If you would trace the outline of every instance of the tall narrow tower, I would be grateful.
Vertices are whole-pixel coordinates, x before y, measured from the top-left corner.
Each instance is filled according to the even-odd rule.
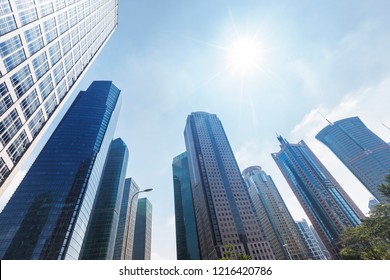
[[[132,258],[134,260],[151,260],[151,247],[152,225],[152,205],[147,198],[142,198],[138,200],[136,215],[136,219],[134,232],[134,236]]]
[[[41,1],[25,0],[2,0],[0,4],[0,177],[0,195],[4,192],[21,166],[26,160],[43,134],[46,129],[64,105],[66,100],[73,100],[76,95],[71,93],[117,26],[118,18],[118,0],[82,0],[76,1],[54,0]]]
[[[280,260],[284,259],[289,260],[289,259],[302,260],[308,259],[309,255],[309,251],[298,229],[294,220],[291,215],[270,175],[269,175],[259,166],[254,166],[246,168],[243,172],[243,175],[258,218],[266,239],[270,241],[272,247],[276,258]]]
[[[37,158],[21,183],[0,215],[0,259],[78,259],[84,240],[108,151],[114,132],[119,113],[120,101],[120,91],[112,82],[104,81],[98,81],[91,84],[87,91],[81,91]]]
[[[188,116],[184,134],[188,160],[199,243],[201,259],[215,259],[223,257],[226,244],[232,244],[234,252],[247,254],[253,259],[273,259],[274,255],[271,249],[269,242],[264,240],[251,203],[249,195],[229,142],[220,121],[216,115],[203,112],[195,112]]]
[[[385,182],[385,176],[390,172],[390,145],[384,141],[366,127],[362,121],[357,117],[351,117],[334,122],[322,129],[315,137],[327,146],[359,180],[380,202],[387,202],[386,197],[378,190],[378,186]]]
[[[339,258],[338,253],[340,249],[339,242],[339,235],[344,228],[358,226],[365,216],[329,172],[309,148],[303,140],[296,144],[291,144],[279,135],[281,151],[271,154],[283,174],[321,239],[334,259]]]

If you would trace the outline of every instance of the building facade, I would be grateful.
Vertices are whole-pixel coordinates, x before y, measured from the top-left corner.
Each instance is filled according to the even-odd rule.
[[[200,258],[199,245],[197,233],[196,224],[191,186],[190,175],[188,165],[188,161],[186,151],[173,159],[172,167],[173,177],[175,208],[176,241],[177,259],[180,260],[199,260]]]
[[[81,251],[104,166],[110,144],[112,140],[120,108],[120,90],[114,86],[112,82],[94,81],[86,91],[81,91],[29,170],[21,183],[8,203],[0,214],[0,259],[78,259]]]
[[[352,117],[337,121],[328,125],[317,134],[316,138],[328,147],[360,181],[375,198],[382,203],[386,203],[387,199],[378,189],[379,185],[385,183],[385,176],[390,172],[390,145],[380,138],[364,125],[364,123],[357,117]]]
[[[281,260],[303,260],[308,259],[309,255],[308,249],[290,213],[270,175],[269,175],[259,166],[253,166],[245,169],[242,174],[245,181],[258,219],[266,240],[270,241],[276,259]]]
[[[70,94],[82,77],[117,26],[118,0],[86,0],[76,1],[54,0],[40,1],[26,0],[1,0],[0,5],[0,195],[4,192],[21,165],[32,151],[46,129],[64,105],[66,100],[74,100],[76,94]]]
[[[305,219],[300,220],[302,221],[296,221],[296,223],[303,238],[306,244],[309,249],[309,258],[315,260],[327,260],[327,259],[320,246],[316,238]]]
[[[296,144],[291,144],[281,136],[277,136],[282,150],[277,153],[273,153],[272,156],[290,186],[305,212],[329,252],[335,259],[339,258],[339,235],[344,228],[358,226],[364,217],[364,215],[343,189],[309,148],[303,140]]]
[[[138,202],[138,197],[139,187],[132,178],[126,178],[124,184],[123,197],[122,199],[119,217],[119,222],[117,231],[115,244],[114,255],[113,259],[118,260],[128,260],[132,259],[134,238],[134,233],[136,217]]]
[[[136,219],[134,233],[133,249],[132,258],[134,260],[151,260],[151,247],[152,225],[152,205],[147,198],[142,198],[138,200],[136,215]]]
[[[118,138],[111,142],[106,161],[103,173],[92,212],[80,259],[90,260],[107,259],[113,259],[115,244],[118,228],[119,218],[123,193],[124,189],[124,185],[129,153],[126,145],[122,139]]]
[[[188,116],[184,134],[189,167],[191,184],[197,229],[201,259],[217,259],[223,257],[226,250],[226,245],[231,244],[235,253],[243,253],[254,259],[275,259],[269,242],[264,239],[250,201],[250,198],[240,171],[221,122],[216,115],[203,112],[195,112]]]

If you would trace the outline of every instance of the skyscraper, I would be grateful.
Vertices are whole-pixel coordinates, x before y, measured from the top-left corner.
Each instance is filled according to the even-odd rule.
[[[363,122],[357,117],[352,117],[337,121],[328,125],[317,134],[316,138],[327,146],[361,182],[380,202],[386,202],[386,198],[378,189],[378,185],[385,182],[385,176],[390,172],[390,145],[381,139],[365,126]]]
[[[76,1],[54,0],[43,1],[23,0],[2,0],[0,4],[0,194],[3,193],[20,167],[28,156],[48,126],[64,105],[66,100],[73,100],[76,95],[71,93],[117,26],[118,0],[82,0]]]
[[[284,259],[289,260],[289,259],[302,260],[307,259],[309,255],[308,249],[300,233],[296,224],[291,215],[270,175],[268,175],[259,165],[246,168],[243,172],[243,176],[245,181],[261,227],[265,237],[270,242],[276,258],[280,260]]]
[[[116,238],[114,254],[114,260],[131,260],[133,252],[134,234],[135,225],[137,208],[138,202],[138,195],[139,187],[132,178],[126,178],[124,185],[123,195],[120,212],[118,228]]]
[[[78,259],[84,240],[107,154],[114,132],[120,108],[120,90],[114,86],[112,82],[94,81],[86,91],[81,91],[33,164],[18,188],[0,215],[0,259]]]
[[[197,233],[191,186],[190,175],[188,165],[188,161],[186,151],[173,159],[172,167],[173,175],[175,206],[176,239],[177,260],[199,260],[200,258],[199,245]]]
[[[151,260],[151,245],[152,223],[152,205],[147,198],[142,198],[138,199],[138,203],[136,215],[136,218],[134,234],[133,249],[132,260]]]
[[[215,259],[223,257],[227,245],[232,243],[234,252],[247,254],[253,259],[273,259],[274,255],[268,241],[264,239],[250,201],[249,195],[232,150],[220,121],[216,115],[203,112],[195,112],[188,116],[184,133],[187,153],[193,199],[201,259]]]
[[[111,142],[102,177],[99,186],[96,198],[92,212],[82,251],[80,258],[88,260],[99,259],[113,259],[114,250],[118,227],[119,218],[121,207],[125,178],[128,160],[128,150],[126,145],[119,137]]]
[[[359,225],[364,215],[310,149],[303,140],[296,144],[291,144],[280,136],[277,137],[280,142],[281,151],[271,154],[283,174],[321,239],[333,258],[339,258],[338,253],[340,248],[339,243],[339,235],[343,229]]]
[[[309,249],[309,257],[310,259],[319,260],[325,260],[327,259],[320,246],[315,236],[312,231],[309,227],[305,219],[300,220],[302,221],[296,221],[296,223],[306,244]]]

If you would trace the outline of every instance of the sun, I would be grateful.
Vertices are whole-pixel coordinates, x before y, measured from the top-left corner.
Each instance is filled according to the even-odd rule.
[[[257,71],[261,67],[262,57],[262,47],[261,42],[254,37],[238,37],[231,43],[231,47],[227,49],[227,55],[228,67],[234,72],[238,73],[242,76],[247,76],[251,75]]]

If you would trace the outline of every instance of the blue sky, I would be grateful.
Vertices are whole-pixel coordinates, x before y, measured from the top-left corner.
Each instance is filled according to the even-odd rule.
[[[358,115],[368,127],[389,143],[390,133],[382,124],[390,125],[389,103],[390,99],[390,36],[389,1],[254,1],[202,0],[195,1],[147,0],[137,1],[119,0],[119,27],[78,87],[84,90],[94,79],[112,80],[123,92],[122,110],[116,133],[128,144],[130,155],[127,176],[132,176],[141,188],[155,188],[147,195],[153,205],[152,259],[176,259],[173,191],[171,167],[172,158],[185,150],[183,132],[187,115],[194,111],[206,111],[217,114],[222,121],[241,170],[251,165],[259,165],[273,177],[296,220],[303,218],[304,214],[269,153],[280,151],[274,132],[284,135],[291,143],[304,139],[361,208],[366,213],[369,194],[327,148],[314,139],[315,134],[327,124],[317,112],[317,110],[332,120]],[[227,49],[241,36],[255,36],[260,43],[262,51],[260,67],[244,77],[227,68]]]
[[[153,205],[152,259],[176,259],[173,190],[171,166],[173,158],[185,150],[183,133],[187,115],[194,111],[205,111],[217,114],[222,122],[241,169],[258,164],[272,176],[294,217],[298,219],[304,218],[304,213],[269,154],[279,151],[275,131],[294,143],[304,139],[362,210],[367,213],[368,194],[363,187],[326,147],[313,138],[328,123],[316,112],[319,111],[332,121],[356,115],[385,141],[390,142],[390,132],[382,123],[390,127],[390,35],[389,1],[323,1],[199,0],[195,1],[151,0],[119,0],[119,26],[79,85],[78,90],[85,90],[93,80],[111,80],[122,90],[123,102],[116,135],[127,143],[130,153],[127,175],[135,180],[141,188],[155,188],[147,196]],[[229,67],[227,50],[242,36],[255,37],[261,48],[261,57],[258,67],[244,77]]]

